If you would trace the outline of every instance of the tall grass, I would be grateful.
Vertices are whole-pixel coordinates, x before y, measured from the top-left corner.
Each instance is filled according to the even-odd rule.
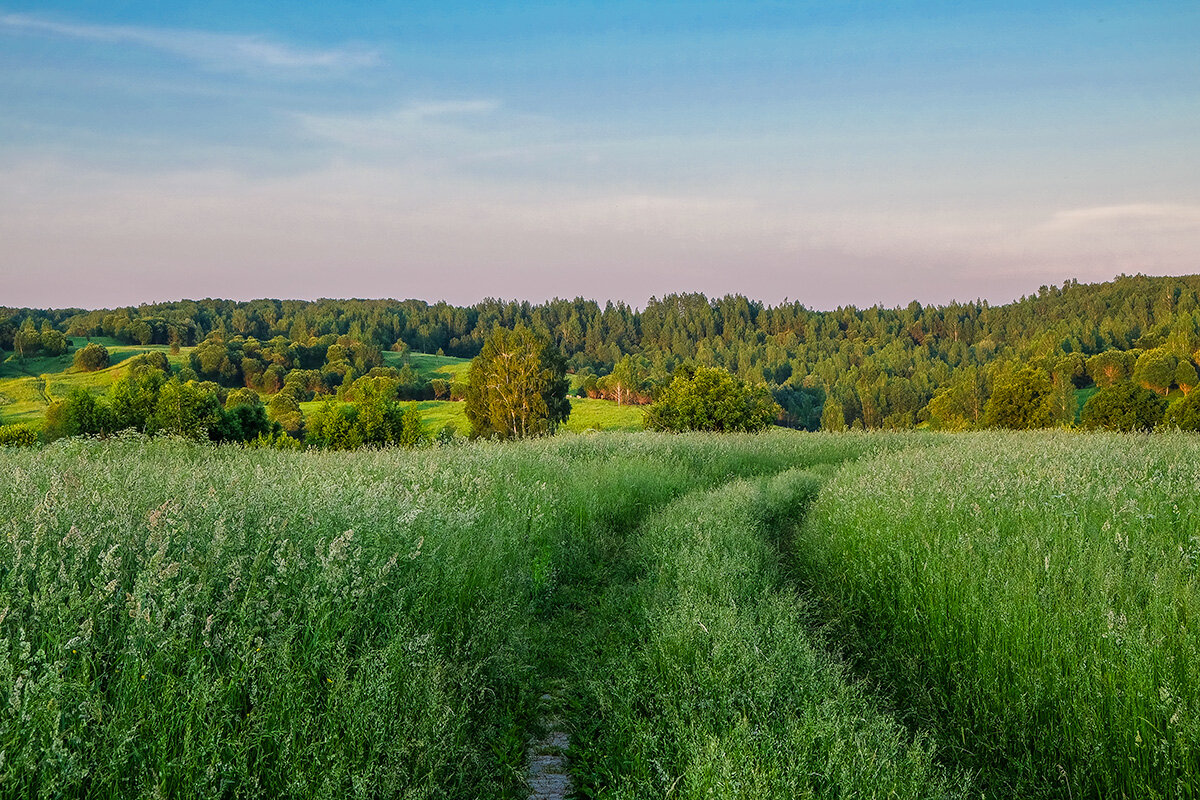
[[[959,436],[937,448],[897,452],[849,466],[827,486],[811,510],[795,549],[802,579],[816,590],[866,672],[886,685],[923,728],[940,731],[943,747],[961,764],[980,770],[991,797],[1200,797],[1200,642],[1195,611],[1200,607],[1200,441],[1185,435],[1145,436],[993,433]]]
[[[565,633],[548,629],[545,610],[585,602],[594,587],[622,579],[623,532],[671,498],[739,476],[772,474],[793,465],[837,461],[880,446],[870,438],[781,435],[741,437],[653,436],[564,437],[517,445],[480,444],[423,451],[284,452],[148,439],[67,440],[33,451],[0,450],[0,521],[0,696],[0,794],[5,796],[498,797],[523,795],[520,753],[534,702],[547,678],[546,642]]]
[[[630,553],[640,566],[638,582],[609,588],[594,618],[605,621],[575,660],[577,694],[567,704],[578,738],[575,770],[581,796],[613,798],[803,798],[854,797],[927,798],[951,796],[957,788],[933,762],[928,743],[910,738],[819,644],[806,608],[783,584],[775,538],[780,527],[798,516],[815,493],[820,480],[808,472],[793,469],[769,479],[735,481],[715,489],[690,493],[642,523]]]

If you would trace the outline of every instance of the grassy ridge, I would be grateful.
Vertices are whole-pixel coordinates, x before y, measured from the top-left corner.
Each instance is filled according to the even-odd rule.
[[[1028,435],[980,434],[957,436],[936,448],[895,453],[850,466],[826,487],[812,509],[796,547],[804,581],[818,590],[827,613],[838,619],[864,669],[887,685],[923,726],[940,732],[942,743],[962,764],[981,770],[992,797],[1200,797],[1200,640],[1194,611],[1200,607],[1200,442],[1190,436]]]
[[[0,690],[9,701],[0,709],[0,786],[7,795],[324,797],[521,796],[520,756],[532,702],[549,677],[541,672],[549,598],[588,598],[596,564],[610,563],[623,531],[672,497],[740,475],[759,475],[876,446],[872,437],[811,437],[783,434],[756,437],[646,436],[568,437],[510,446],[483,444],[439,450],[289,453],[144,439],[67,440],[33,451],[0,451],[0,515],[10,533],[0,541]]]
[[[12,355],[0,362],[0,424],[30,424],[40,427],[51,400],[65,397],[72,389],[81,388],[97,394],[105,392],[127,373],[125,361],[143,353],[154,351],[168,353],[169,349],[166,345],[125,345],[114,339],[94,336],[91,341],[103,344],[109,351],[110,367],[94,371],[82,371],[73,366],[74,352],[85,345],[89,340],[77,337],[71,339],[73,351],[56,357],[34,356],[22,360]],[[181,355],[168,355],[168,359],[177,366],[186,364],[186,353],[192,348],[184,348]]]
[[[643,573],[638,585],[609,600],[627,608],[621,633],[606,631],[599,636],[601,658],[589,652],[578,670],[585,676],[574,714],[581,738],[576,768],[582,797],[787,798],[852,797],[927,798],[957,796],[958,790],[934,764],[928,744],[912,740],[819,645],[805,604],[784,587],[774,537],[781,526],[797,519],[821,483],[812,473],[793,469],[767,480],[733,482],[714,490],[691,493],[644,522],[633,550]]]

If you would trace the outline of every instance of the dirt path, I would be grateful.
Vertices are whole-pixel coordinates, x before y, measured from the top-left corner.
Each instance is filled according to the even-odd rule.
[[[527,781],[530,787],[530,800],[564,800],[574,790],[566,765],[566,754],[570,745],[570,735],[564,729],[562,721],[554,710],[554,697],[548,693],[541,696],[539,727],[543,730],[543,734],[530,740],[528,746]]]

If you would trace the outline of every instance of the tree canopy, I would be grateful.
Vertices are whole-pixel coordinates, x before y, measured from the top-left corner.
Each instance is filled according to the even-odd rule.
[[[0,309],[0,347],[22,358],[54,355],[70,336],[105,336],[123,343],[191,346],[179,378],[214,382],[229,388],[247,386],[267,395],[290,390],[300,402],[336,392],[379,369],[384,351],[442,352],[464,358],[478,356],[493,328],[523,325],[560,350],[583,395],[641,404],[668,386],[679,368],[720,367],[748,383],[766,383],[785,407],[783,422],[811,430],[839,416],[848,427],[893,428],[922,424],[949,429],[986,427],[984,409],[1001,377],[1020,365],[1044,374],[1052,389],[1047,403],[1055,422],[1071,423],[1074,390],[1132,379],[1165,396],[1193,390],[1200,353],[1200,275],[1171,277],[1121,276],[1106,283],[1045,286],[1014,302],[996,306],[983,301],[815,311],[791,300],[772,306],[737,295],[712,298],[693,292],[651,297],[642,309],[578,298],[535,303],[491,298],[463,307],[412,300],[189,300],[112,309]],[[398,399],[463,398],[466,386],[422,381],[397,390]]]
[[[520,324],[512,329],[497,327],[485,342],[480,353],[470,364],[465,410],[474,437],[513,439],[553,433],[569,416],[571,408],[567,395],[566,363],[558,348],[525,325]]]
[[[1100,390],[1087,400],[1081,411],[1082,426],[1089,429],[1103,428],[1122,431],[1150,430],[1162,421],[1168,402],[1152,390],[1128,381],[1121,381]]]
[[[655,403],[648,408],[645,415],[646,426],[653,430],[678,431],[754,432],[766,428],[783,412],[765,385],[752,385],[735,377],[725,370],[711,367],[698,367],[692,375],[677,374]]]
[[[985,407],[984,416],[987,426],[1021,430],[1049,427],[1057,421],[1053,400],[1053,387],[1047,375],[1031,367],[1024,367],[997,378],[992,393]]]
[[[76,351],[74,359],[74,365],[81,370],[90,371],[100,370],[109,366],[110,356],[108,350],[103,345],[93,342]]]

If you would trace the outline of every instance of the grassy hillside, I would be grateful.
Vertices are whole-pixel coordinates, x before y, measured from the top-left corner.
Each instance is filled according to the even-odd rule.
[[[72,351],[57,357],[38,356],[21,359],[11,353],[0,362],[0,424],[24,423],[40,426],[46,409],[52,400],[63,397],[73,389],[81,388],[97,394],[104,393],[127,373],[125,362],[137,355],[153,351],[168,353],[168,360],[177,367],[186,364],[189,348],[183,348],[180,354],[171,356],[167,345],[125,345],[107,337],[93,337],[91,341],[104,345],[109,352],[110,367],[92,372],[77,369],[73,366],[74,352],[89,342],[83,338],[72,338]]]
[[[466,383],[470,364],[470,359],[415,352],[398,353],[390,351],[382,352],[385,365],[399,369],[406,363],[410,364],[420,377],[425,380],[442,379]]]

